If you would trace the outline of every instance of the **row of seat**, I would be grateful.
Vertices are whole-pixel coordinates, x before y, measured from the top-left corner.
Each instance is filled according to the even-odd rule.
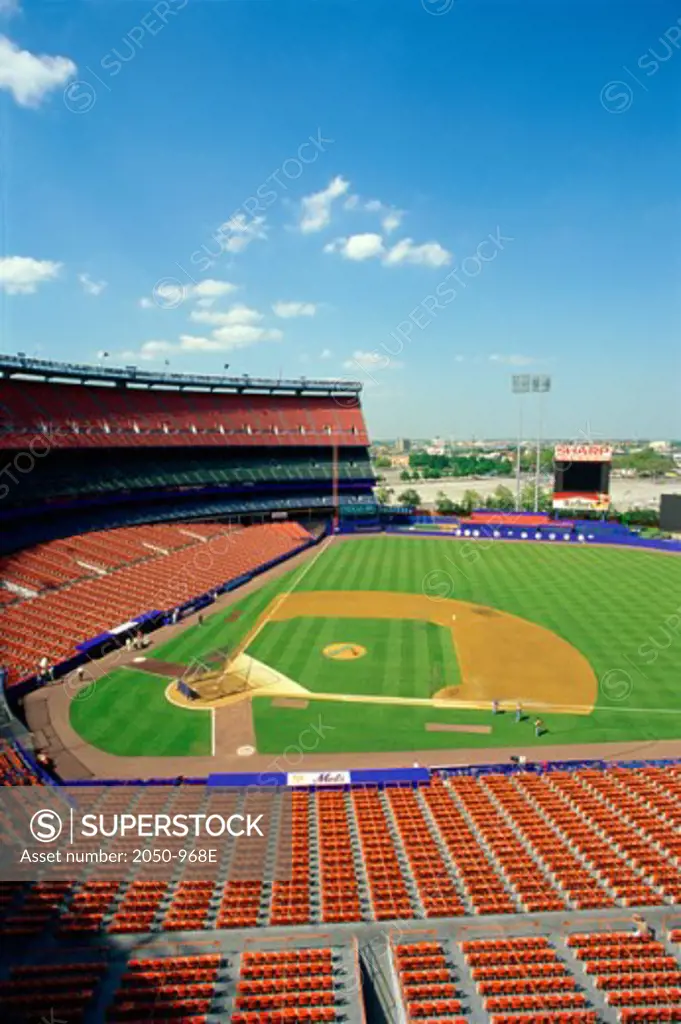
[[[155,448],[145,460],[133,459],[129,455],[103,460],[96,451],[91,454],[98,459],[95,465],[84,465],[83,453],[78,451],[78,462],[72,465],[57,458],[40,466],[39,471],[22,478],[12,494],[13,503],[42,501],[46,495],[62,498],[87,495],[102,495],[115,492],[135,492],[165,489],[237,486],[241,488],[265,485],[289,483],[294,491],[297,484],[313,482],[329,485],[336,474],[340,482],[373,479],[371,466],[364,450],[344,448],[335,462],[329,440],[326,436],[327,445],[312,449],[277,448],[277,455],[263,460],[258,450],[250,459],[242,453],[238,462],[229,448],[205,449],[199,458],[192,448],[192,458],[184,457],[184,450],[163,451],[161,458]]]
[[[2,379],[0,383],[0,435],[6,448],[15,445],[22,448],[27,432],[45,438],[50,447],[84,447],[89,444],[105,447],[135,438],[138,444],[159,444],[159,434],[164,446],[191,441],[210,432],[221,438],[223,443],[234,444],[262,434],[274,440],[283,435],[293,435],[299,445],[306,435],[318,436],[333,432],[345,443],[369,442],[359,402],[338,403],[333,396],[249,395],[141,390],[21,382]]]
[[[507,1024],[589,1024],[599,1019],[598,1010],[574,967],[574,958],[586,967],[603,953],[603,963],[626,950],[628,962],[637,964],[642,981],[632,986],[630,973],[608,975],[620,985],[597,986],[622,1023],[633,1024],[681,1020],[681,964],[662,982],[650,965],[664,956],[664,944],[631,931],[574,933],[563,939],[532,935],[459,942],[456,957],[454,942],[436,937],[407,941],[403,932],[389,937],[392,962],[398,981],[405,1021],[432,1024],[476,1019],[463,970],[468,970],[490,1021]],[[103,1019],[113,1022],[190,1020],[214,1016],[247,1024],[274,1022],[363,1020],[361,985],[356,945],[304,946],[287,939],[272,948],[248,948],[235,958],[216,952],[131,957],[119,973],[114,993],[108,997]],[[15,966],[0,984],[3,1021],[38,1023],[44,1016],[82,1022],[101,993],[109,961],[93,947],[86,960]],[[499,955],[496,979],[482,978],[478,972],[489,969],[489,958]],[[534,970],[539,964],[552,969],[545,978]]]
[[[571,781],[561,772],[533,775],[438,778],[418,789],[293,790],[286,793],[289,809],[277,835],[288,838],[288,864],[265,871],[267,839],[261,847],[251,838],[243,852],[237,841],[232,864],[190,866],[171,883],[153,881],[143,872],[123,889],[114,880],[99,885],[58,883],[63,889],[31,889],[7,906],[0,928],[10,935],[34,932],[55,919],[55,905],[65,901],[59,929],[70,932],[210,929],[367,920],[388,920],[518,912],[548,904],[561,909],[630,903],[639,897],[650,905],[673,902],[680,772],[670,765],[647,774],[644,788],[634,797],[636,769],[604,772],[595,779],[578,770]],[[12,784],[34,778],[8,745],[0,753],[0,773]],[[192,787],[174,787],[172,810],[192,810],[203,797]],[[165,810],[166,793],[149,787],[138,810]],[[115,789],[107,791],[107,808],[125,810],[128,795]],[[281,793],[263,790],[247,799],[285,804]],[[504,958],[491,949],[475,967],[497,967]],[[648,969],[657,972],[670,969],[663,956],[650,959]],[[607,958],[616,962],[628,960],[626,951],[608,947]],[[536,950],[527,950],[526,964],[541,963]],[[590,793],[607,786],[607,801]],[[641,836],[651,845],[649,851],[639,849]],[[623,970],[634,975],[638,968],[627,963]],[[616,812],[621,792],[623,812]],[[246,871],[236,871],[245,858]]]
[[[91,577],[103,572],[146,559],[157,558],[178,549],[199,543],[204,539],[229,532],[229,527],[217,523],[210,533],[190,527],[160,524],[130,527],[109,531],[97,531],[45,543],[0,559],[0,580],[37,592],[53,587],[60,587],[87,576]]]
[[[464,1007],[458,975],[442,944],[437,941],[407,943],[392,943],[392,955],[399,979],[406,1014],[409,1021],[437,1020],[450,1021],[459,1017]]]
[[[170,609],[211,588],[252,571],[260,565],[288,554],[311,536],[296,523],[272,523],[214,535],[204,542],[198,541],[151,560],[126,565],[104,576],[83,579],[67,587],[7,606],[1,611],[0,664],[7,666],[9,686],[36,672],[39,659],[44,656],[52,665],[74,655],[76,644],[152,609]]]

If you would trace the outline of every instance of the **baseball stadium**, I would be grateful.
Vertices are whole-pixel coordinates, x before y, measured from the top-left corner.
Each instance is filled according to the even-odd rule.
[[[617,523],[545,514],[474,512],[464,517],[439,517],[377,504],[360,383],[344,380],[280,380],[149,372],[5,356],[0,361],[0,444],[4,457],[0,573],[3,821],[0,988],[4,1021],[163,1021],[237,1024],[490,1021],[505,1024],[681,1020],[681,740],[678,643],[681,632],[680,543],[644,538]],[[247,819],[249,832],[125,840],[122,821],[175,820],[177,810],[203,821]],[[607,451],[576,447],[556,452],[556,494],[578,494],[585,467],[607,492]],[[33,822],[68,807],[72,845],[53,863]],[[115,823],[104,846],[74,840],[74,822],[84,809]]]

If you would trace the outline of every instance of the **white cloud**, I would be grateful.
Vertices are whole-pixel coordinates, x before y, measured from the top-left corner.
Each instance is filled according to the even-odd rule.
[[[283,335],[281,331],[274,329],[266,329],[247,324],[234,324],[220,327],[213,331],[209,337],[186,334],[180,335],[178,342],[174,343],[162,340],[154,340],[143,343],[138,353],[127,353],[128,357],[133,358],[137,356],[141,359],[149,361],[163,359],[171,355],[181,355],[189,353],[205,353],[223,352],[246,347],[262,341],[280,341]]]
[[[210,307],[216,299],[233,292],[237,290],[237,286],[230,282],[211,279],[206,279],[197,283],[192,289],[192,298],[196,299],[198,305],[204,308]]]
[[[435,267],[439,267],[451,261],[451,254],[437,242],[431,242],[416,246],[411,238],[406,238],[397,243],[391,249],[386,249],[381,235],[374,233],[364,233],[336,239],[324,246],[324,253],[340,253],[345,259],[360,261],[380,257],[385,266],[394,266],[405,263]]]
[[[323,251],[328,253],[339,252],[346,260],[361,261],[375,257],[384,252],[383,241],[380,235],[373,233],[365,233],[337,239],[325,246]]]
[[[230,282],[211,279],[205,279],[189,286],[178,283],[160,283],[153,289],[153,298],[143,297],[139,299],[138,304],[142,309],[151,309],[155,307],[165,309],[176,308],[185,301],[195,301],[198,306],[205,308],[212,306],[216,299],[236,291],[238,286]]]
[[[8,294],[27,294],[34,293],[39,285],[45,282],[56,278],[62,266],[62,263],[45,260],[38,260],[28,257],[13,256],[11,257],[0,257],[0,290],[4,290]]]
[[[332,352],[329,348],[324,348],[320,354],[320,359],[330,359],[332,356]]]
[[[490,362],[496,362],[504,365],[519,366],[527,366],[537,361],[533,357],[520,354],[505,355],[493,354],[488,357]]]
[[[465,356],[461,355],[455,355],[454,360],[455,362],[459,362],[460,363],[464,361],[465,361]]]
[[[261,341],[278,341],[284,336],[279,329],[267,329],[245,324],[236,324],[236,325],[221,327],[213,332],[213,337],[217,340],[224,343],[228,347],[246,345]]]
[[[306,316],[310,317],[315,315],[317,308],[315,304],[311,303],[290,301],[291,302],[277,302],[272,307],[274,314],[281,318],[286,319]]]
[[[195,322],[220,326],[228,326],[238,324],[251,324],[262,320],[262,315],[258,311],[243,305],[235,305],[225,312],[201,310],[193,310],[190,315],[190,319]]]
[[[252,242],[256,240],[263,240],[267,239],[266,218],[262,216],[247,220],[247,215],[243,213],[237,213],[221,225],[217,233],[217,240],[225,252],[237,253],[241,252]]]
[[[403,363],[395,360],[384,354],[360,350],[356,350],[353,354],[351,359],[346,360],[343,365],[348,369],[355,369],[360,368],[367,371],[373,370],[398,369],[403,368]]]
[[[11,92],[18,105],[26,107],[37,107],[40,103],[51,91],[64,85],[76,72],[76,66],[70,59],[59,56],[54,57],[43,55],[37,56],[26,50],[20,50],[18,46],[5,36],[0,35],[0,88]]]
[[[401,224],[404,212],[388,205],[377,199],[373,199],[363,202],[358,195],[353,194],[348,197],[344,204],[344,209],[349,210],[359,210],[371,213],[377,213],[382,215],[381,223],[384,231],[389,234]]]
[[[406,263],[435,267],[439,267],[450,262],[452,255],[437,242],[430,242],[415,246],[411,238],[404,238],[387,252],[383,263],[389,266]]]
[[[86,294],[95,297],[100,295],[107,286],[107,282],[103,280],[99,281],[93,281],[87,273],[80,273],[78,276],[78,280]]]
[[[396,210],[390,210],[384,217],[382,221],[382,225],[386,233],[390,233],[398,227],[401,223],[403,215],[402,211]]]
[[[170,342],[159,340],[152,340],[142,344],[139,354],[139,357],[145,360],[154,360],[173,351],[174,347]]]
[[[334,178],[326,188],[303,198],[301,204],[301,218],[299,224],[300,231],[304,233],[312,233],[320,230],[329,225],[333,201],[346,193],[349,187],[350,183],[339,175]]]

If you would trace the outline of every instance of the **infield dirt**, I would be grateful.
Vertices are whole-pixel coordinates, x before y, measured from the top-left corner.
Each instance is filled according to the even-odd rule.
[[[592,711],[597,696],[598,682],[590,663],[576,648],[549,630],[527,620],[489,607],[452,599],[435,600],[425,595],[376,591],[301,591],[289,594],[263,613],[263,621],[277,622],[299,617],[406,619],[429,621],[450,630],[458,657],[462,681],[460,686],[438,691],[433,698],[434,705],[449,704],[488,705],[493,699],[508,703],[518,701],[528,708],[587,715]],[[323,695],[309,694],[312,698],[324,699]]]

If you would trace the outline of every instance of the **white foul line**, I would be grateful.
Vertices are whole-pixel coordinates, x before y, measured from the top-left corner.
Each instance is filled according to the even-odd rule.
[[[328,544],[324,542],[320,545],[319,549],[313,559],[303,567],[303,571],[297,579],[293,581],[288,589],[279,595],[273,602],[268,612],[251,636],[247,638],[247,642],[242,650],[243,654],[250,647],[264,627],[269,623],[280,606],[293,591],[303,579],[319,558],[328,548],[336,535],[332,535],[328,540]]]

